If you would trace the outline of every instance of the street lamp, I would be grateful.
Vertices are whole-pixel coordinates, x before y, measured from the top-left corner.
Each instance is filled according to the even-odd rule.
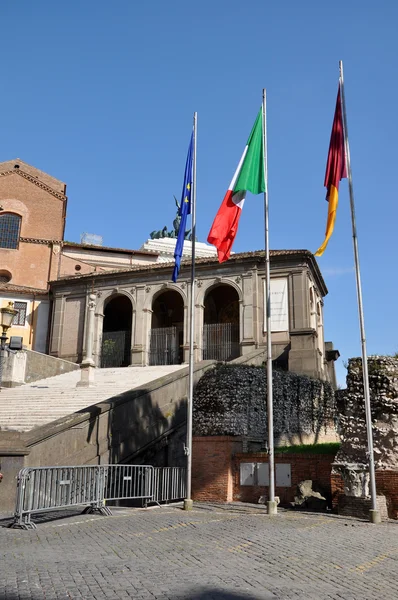
[[[7,306],[0,309],[0,325],[2,328],[2,334],[0,337],[0,389],[1,391],[2,376],[6,350],[6,342],[8,338],[6,334],[8,330],[11,327],[14,316],[19,313],[14,307],[13,302],[9,302]]]

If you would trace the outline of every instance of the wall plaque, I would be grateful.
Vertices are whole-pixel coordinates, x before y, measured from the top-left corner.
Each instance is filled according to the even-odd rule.
[[[271,332],[284,331],[289,331],[288,306],[288,278],[272,278],[270,283],[271,293]],[[266,332],[266,304],[265,281],[264,279],[264,302],[263,331]]]

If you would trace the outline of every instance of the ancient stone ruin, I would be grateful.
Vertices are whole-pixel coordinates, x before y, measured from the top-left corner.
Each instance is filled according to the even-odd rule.
[[[338,418],[338,427],[341,439],[341,447],[335,458],[334,473],[340,475],[344,483],[345,505],[339,512],[357,514],[361,503],[366,507],[370,506],[369,495],[369,468],[362,367],[362,360],[358,358],[349,359],[347,381],[347,389],[336,392],[336,402]],[[368,359],[369,378],[377,493],[381,495],[378,501],[382,513],[386,510],[383,506],[387,500],[390,516],[395,516],[394,499],[396,495],[393,482],[398,481],[398,358],[373,356]]]

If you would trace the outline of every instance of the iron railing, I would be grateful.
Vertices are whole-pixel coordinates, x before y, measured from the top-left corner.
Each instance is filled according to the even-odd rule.
[[[103,515],[112,515],[105,501],[142,499],[145,505],[150,502],[168,502],[182,499],[185,495],[186,469],[177,467],[156,467],[145,465],[100,465],[94,466],[30,467],[20,470],[18,476],[16,506],[12,528],[33,529],[37,527],[30,517],[34,514],[65,508],[85,506],[84,512],[98,512]]]
[[[101,368],[116,368],[130,365],[130,347],[131,331],[127,330],[128,331],[103,332],[101,355]]]
[[[239,333],[239,325],[231,323],[217,323],[215,324],[205,324],[203,328],[203,360],[230,361],[240,356]]]
[[[149,365],[153,366],[158,365],[170,365],[179,363],[179,332],[176,327],[162,327],[158,328],[150,329]]]

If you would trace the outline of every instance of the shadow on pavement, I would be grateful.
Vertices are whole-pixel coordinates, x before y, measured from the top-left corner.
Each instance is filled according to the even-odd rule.
[[[275,595],[270,592],[265,591],[260,595],[256,594],[255,596],[251,594],[224,590],[210,589],[204,589],[203,591],[193,592],[185,596],[178,596],[179,600],[268,600],[275,599]]]
[[[270,600],[275,599],[275,595],[270,592],[265,592],[260,595],[255,595],[224,590],[219,590],[210,588],[206,588],[201,591],[193,592],[187,592],[183,594],[178,593],[175,595],[171,590],[169,596],[166,591],[164,598],[168,600],[172,598],[176,600]],[[61,596],[60,591],[56,591],[54,596],[33,595],[29,591],[27,596],[21,596],[18,592],[0,593],[0,600],[19,600],[23,597],[29,598],[29,600],[43,600],[43,597],[49,600],[55,600]],[[75,600],[83,600],[83,596],[77,596]],[[112,600],[111,595],[108,600]]]
[[[62,509],[39,513],[32,515],[32,520],[36,525],[69,518],[78,516],[83,514],[81,508],[77,509]],[[7,528],[14,522],[13,515],[9,517],[1,518],[0,521],[0,527]],[[0,600],[2,600],[1,595]]]

